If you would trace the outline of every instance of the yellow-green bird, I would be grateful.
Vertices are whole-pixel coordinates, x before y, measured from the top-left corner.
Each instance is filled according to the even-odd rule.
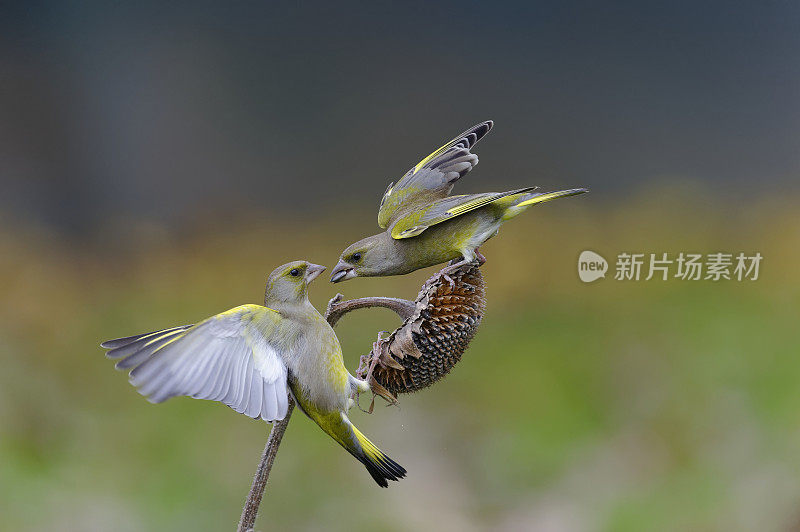
[[[265,293],[265,306],[250,304],[239,306],[192,325],[181,326],[104,342],[101,346],[108,349],[107,357],[118,360],[116,368],[130,371],[130,382],[152,402],[158,403],[179,395],[222,402],[241,414],[271,422],[283,419],[287,413],[290,392],[300,409],[365,466],[372,477],[381,487],[388,487],[387,480],[397,480],[405,476],[406,470],[383,453],[352,424],[347,415],[354,394],[370,390],[368,383],[352,376],[345,367],[339,342],[332,328],[308,300],[307,287],[325,268],[305,261],[295,261],[279,267],[268,276]]]
[[[355,277],[400,275],[460,258],[461,261],[443,270],[445,275],[462,265],[476,260],[482,264],[485,260],[478,250],[479,246],[497,233],[501,225],[533,205],[554,199],[585,193],[588,189],[580,188],[544,193],[534,192],[535,186],[504,192],[449,196],[454,184],[478,163],[478,157],[469,150],[492,129],[493,121],[485,121],[470,128],[420,161],[397,182],[389,185],[380,204],[377,224],[386,231],[358,241],[345,249],[331,274],[331,282],[339,282]]]

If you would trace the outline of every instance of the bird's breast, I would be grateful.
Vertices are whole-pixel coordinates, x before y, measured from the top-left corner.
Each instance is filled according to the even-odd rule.
[[[297,401],[313,403],[317,409],[330,410],[342,409],[346,406],[349,395],[349,374],[345,368],[339,343],[332,329],[328,331],[321,328],[317,330],[308,332],[299,338],[296,348],[292,350],[296,355],[288,366],[291,373],[296,381],[300,391],[295,393]]]

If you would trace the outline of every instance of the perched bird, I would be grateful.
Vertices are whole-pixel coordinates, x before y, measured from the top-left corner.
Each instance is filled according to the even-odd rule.
[[[344,366],[340,344],[332,328],[308,300],[307,285],[326,268],[304,261],[296,261],[278,267],[267,278],[264,306],[247,304],[223,312],[194,325],[186,325],[104,342],[101,347],[109,349],[107,357],[118,360],[116,368],[130,371],[130,382],[152,402],[158,403],[177,395],[220,401],[240,413],[270,422],[283,419],[287,413],[289,392],[304,413],[365,466],[372,477],[380,486],[387,487],[387,480],[397,480],[405,476],[406,470],[383,453],[352,424],[346,413],[353,403],[352,394],[369,391],[367,382],[353,377]]]
[[[423,159],[406,173],[396,184],[390,184],[382,199],[378,215],[378,225],[386,231],[363,239],[347,247],[343,252],[331,275],[331,282],[339,282],[356,277],[401,275],[423,268],[462,258],[459,262],[443,270],[444,275],[467,263],[477,260],[481,265],[485,260],[477,248],[497,233],[501,225],[533,205],[554,199],[585,193],[588,189],[580,188],[544,193],[535,192],[535,186],[504,192],[448,196],[457,180],[462,177],[478,163],[478,157],[469,150],[492,129],[493,121],[485,121],[467,130]]]

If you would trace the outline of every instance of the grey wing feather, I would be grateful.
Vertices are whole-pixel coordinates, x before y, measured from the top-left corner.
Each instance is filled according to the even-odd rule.
[[[469,150],[490,131],[493,125],[493,121],[485,121],[466,130],[423,159],[406,173],[396,184],[390,184],[381,201],[378,218],[379,225],[384,228],[388,227],[392,219],[398,214],[405,211],[407,207],[446,197],[451,191],[455,182],[471,170],[478,162],[478,157]]]
[[[184,325],[167,329],[150,332],[116,339],[105,341],[101,343],[101,347],[112,350],[115,350],[123,346],[131,344],[136,341],[146,339],[153,339],[156,335],[160,335],[179,329],[185,329],[193,325]],[[110,350],[107,354],[110,358],[118,358],[121,357],[112,355]]]
[[[243,307],[240,313],[224,313],[194,326],[186,326],[105,342],[102,346],[113,347],[106,355],[111,358],[121,358],[117,364],[118,369],[131,369],[130,382],[152,402],[158,403],[179,395],[222,402],[238,412],[250,417],[273,421],[285,417],[288,406],[287,370],[279,349],[270,343],[256,323],[260,316],[252,315],[252,305]],[[273,312],[261,306],[265,312]]]

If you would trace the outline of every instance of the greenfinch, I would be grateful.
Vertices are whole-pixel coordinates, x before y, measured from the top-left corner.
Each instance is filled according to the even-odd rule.
[[[372,478],[382,487],[405,476],[406,470],[383,453],[352,424],[347,415],[354,394],[370,390],[366,381],[355,378],[345,367],[339,342],[332,328],[308,300],[307,285],[323,271],[325,267],[297,260],[279,267],[268,276],[265,293],[265,305],[246,304],[218,314],[194,325],[186,325],[104,342],[108,358],[117,359],[116,368],[130,371],[130,382],[154,404],[179,395],[222,402],[237,412],[269,422],[283,419],[287,413],[289,392],[307,416],[365,466]]]
[[[586,188],[580,188],[544,193],[535,192],[535,186],[510,191],[449,196],[455,182],[471,170],[478,162],[477,156],[470,152],[474,145],[492,129],[493,121],[487,121],[476,125],[459,135],[423,159],[406,173],[397,183],[390,184],[382,199],[378,215],[378,225],[386,231],[363,239],[349,246],[342,252],[338,263],[331,272],[331,282],[338,282],[357,277],[400,275],[461,258],[443,271],[445,275],[464,264],[476,261],[481,264],[486,260],[477,248],[497,233],[502,224],[534,205],[558,198],[572,196],[587,192]]]

